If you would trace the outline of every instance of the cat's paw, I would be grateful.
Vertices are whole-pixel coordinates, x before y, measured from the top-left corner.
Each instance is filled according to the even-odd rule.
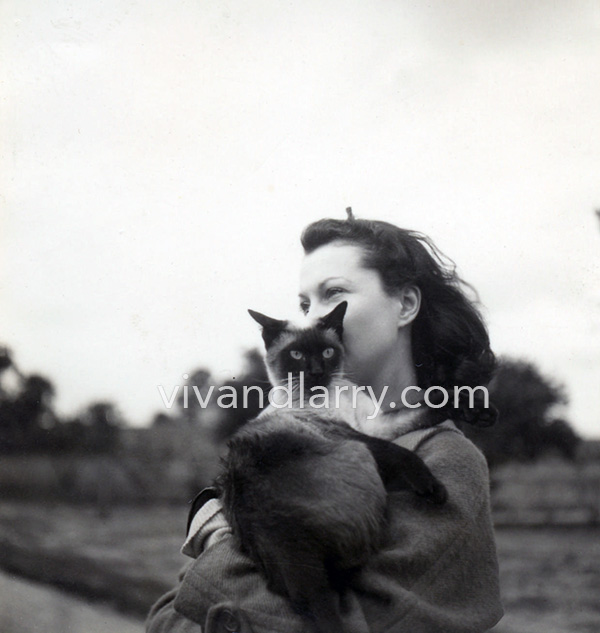
[[[419,496],[424,498],[429,502],[438,505],[442,505],[447,501],[448,495],[447,491],[444,485],[428,471],[420,472],[418,477],[413,477],[411,481],[413,491]]]
[[[446,489],[444,485],[433,477],[428,488],[424,494],[426,496],[427,500],[438,505],[441,505],[447,502],[448,494]]]

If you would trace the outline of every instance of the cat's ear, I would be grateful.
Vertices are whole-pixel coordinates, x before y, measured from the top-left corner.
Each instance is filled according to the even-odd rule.
[[[280,336],[282,332],[286,330],[288,326],[288,321],[275,319],[250,309],[248,311],[253,319],[262,326],[262,336],[266,347],[269,348],[274,341]]]
[[[347,301],[344,301],[339,304],[327,315],[319,319],[318,326],[323,329],[333,329],[336,333],[341,342],[343,334],[343,321],[348,305]]]

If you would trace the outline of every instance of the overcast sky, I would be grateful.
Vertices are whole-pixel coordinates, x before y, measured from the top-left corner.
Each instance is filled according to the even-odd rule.
[[[569,418],[583,435],[600,437],[600,224],[593,210],[600,207],[600,1],[365,1],[243,1],[5,0],[0,4],[1,100],[2,245],[0,342],[9,345],[24,373],[41,372],[55,382],[58,412],[72,414],[93,400],[113,399],[131,424],[145,424],[163,406],[157,387],[179,385],[183,373],[205,364],[220,378],[236,375],[242,350],[261,343],[257,328],[245,311],[249,307],[283,318],[295,309],[302,226],[323,216],[344,217],[344,207],[352,206],[357,216],[382,219],[428,233],[480,293],[496,352],[535,361],[545,373],[566,385],[570,397]]]

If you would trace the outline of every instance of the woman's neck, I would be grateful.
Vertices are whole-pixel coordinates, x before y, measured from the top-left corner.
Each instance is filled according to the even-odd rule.
[[[378,401],[383,397],[381,401],[381,407],[383,411],[405,408],[407,404],[415,404],[421,400],[420,392],[409,387],[417,387],[417,379],[412,357],[412,352],[410,344],[410,338],[407,342],[400,339],[396,349],[386,357],[371,375],[366,383],[370,385],[373,395]]]
[[[419,391],[407,388],[416,387],[416,374],[408,371],[401,373],[397,371],[391,375],[382,368],[377,377],[371,379],[371,388],[374,396],[379,402],[381,399],[381,406],[382,410],[390,410],[402,408],[409,404],[414,404],[420,401]]]

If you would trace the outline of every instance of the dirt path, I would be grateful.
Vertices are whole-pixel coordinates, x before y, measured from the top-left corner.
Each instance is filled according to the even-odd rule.
[[[143,633],[143,621],[118,614],[105,605],[88,603],[56,589],[29,581],[25,581],[6,573],[0,572],[0,632],[5,633],[88,633],[104,633],[108,632],[131,633]]]

